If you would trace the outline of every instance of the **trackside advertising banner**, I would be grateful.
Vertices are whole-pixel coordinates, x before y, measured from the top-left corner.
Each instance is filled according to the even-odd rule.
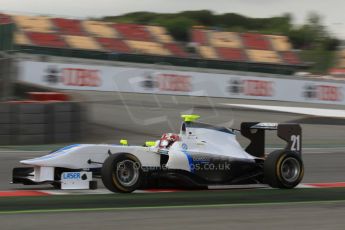
[[[29,61],[21,61],[20,66],[19,81],[60,89],[77,90],[112,91],[138,93],[148,93],[197,96],[267,100],[272,100],[298,102],[341,104],[345,105],[345,91],[344,84],[302,80],[295,80],[226,74],[194,72],[124,67],[101,66],[97,65],[67,64]]]

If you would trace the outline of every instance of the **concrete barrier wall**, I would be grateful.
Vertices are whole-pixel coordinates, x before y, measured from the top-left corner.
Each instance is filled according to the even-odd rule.
[[[59,102],[55,103],[27,103],[22,104],[18,103],[0,103],[0,145],[16,145],[39,144],[59,143],[80,141],[82,134],[81,130],[84,122],[83,108],[79,103],[73,102]]]
[[[199,71],[185,71],[169,70],[157,68],[141,68],[110,66],[77,64],[71,63],[20,61],[19,66],[18,81],[30,84],[62,90],[111,92],[132,93],[181,96],[203,96],[213,98],[244,99],[272,101],[283,101],[295,103],[329,104],[338,105],[345,105],[345,89],[343,81],[338,81],[301,78],[297,79],[290,76],[270,76],[265,77],[259,76],[255,73],[248,73],[247,75],[219,73],[207,73]]]

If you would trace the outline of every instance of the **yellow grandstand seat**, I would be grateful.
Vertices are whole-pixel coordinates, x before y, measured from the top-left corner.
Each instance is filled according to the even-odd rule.
[[[275,51],[263,50],[246,50],[248,56],[250,60],[251,61],[255,62],[274,63],[276,64],[281,63],[281,60],[279,56]]]
[[[77,49],[98,50],[102,50],[101,46],[92,38],[90,37],[82,36],[66,35],[64,36],[65,40],[70,47]]]
[[[336,66],[339,68],[345,68],[345,50],[341,50],[337,52],[337,62]]]
[[[159,42],[164,43],[172,43],[174,42],[173,38],[169,35],[165,29],[165,28],[157,26],[146,26],[146,27],[148,30]]]
[[[270,40],[272,44],[274,50],[279,51],[287,51],[291,50],[291,45],[287,37],[285,36],[270,35],[266,35]]]
[[[14,35],[14,40],[15,44],[22,45],[30,45],[31,43],[30,41],[26,35],[20,32],[16,32]]]
[[[139,41],[127,40],[126,43],[128,44],[132,51],[136,52],[137,53],[141,53],[155,55],[161,55],[165,56],[170,55],[172,54],[160,44],[155,42]]]
[[[338,57],[341,58],[345,58],[345,50],[342,50],[338,51]]]
[[[197,47],[198,53],[199,53],[201,57],[208,59],[218,59],[218,56],[216,52],[213,47],[205,46],[199,46]]]
[[[241,40],[240,39],[237,33],[233,32],[210,32],[209,35],[210,44],[215,47],[234,48],[242,48]]]
[[[118,38],[118,35],[116,31],[110,26],[109,25],[110,23],[103,22],[97,21],[82,21],[82,24],[85,30],[86,31],[92,35],[92,36],[110,38]]]
[[[345,68],[345,59],[339,59],[337,62],[337,63],[336,67],[339,68]]]
[[[41,16],[31,16],[17,15],[13,15],[12,17],[14,21],[19,28],[19,29],[27,31],[38,32],[47,33],[54,32],[53,26],[51,22],[50,23],[50,18]]]

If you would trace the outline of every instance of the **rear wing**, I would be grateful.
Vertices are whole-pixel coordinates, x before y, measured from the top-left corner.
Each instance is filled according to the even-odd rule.
[[[296,152],[301,155],[302,151],[302,130],[300,124],[295,124],[281,123],[283,124],[275,123],[248,122],[243,122],[241,125],[241,131],[240,129],[242,135],[250,140],[250,144],[245,149],[248,153],[256,157],[264,157],[265,149],[265,130],[277,130],[277,136],[286,142],[286,145],[284,149],[289,150]]]

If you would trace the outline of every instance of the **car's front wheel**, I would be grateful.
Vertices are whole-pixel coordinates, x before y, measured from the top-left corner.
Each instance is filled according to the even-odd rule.
[[[102,180],[106,188],[113,192],[128,193],[132,192],[140,187],[142,183],[143,179],[143,173],[141,167],[140,161],[133,155],[128,153],[116,153],[118,154],[113,154],[108,157],[105,161],[103,165],[101,170]]]
[[[302,160],[299,154],[295,152],[287,150],[276,150],[268,155],[265,161],[264,166],[264,179],[266,183],[275,188],[293,188],[299,184],[303,178],[304,174],[304,168]]]

